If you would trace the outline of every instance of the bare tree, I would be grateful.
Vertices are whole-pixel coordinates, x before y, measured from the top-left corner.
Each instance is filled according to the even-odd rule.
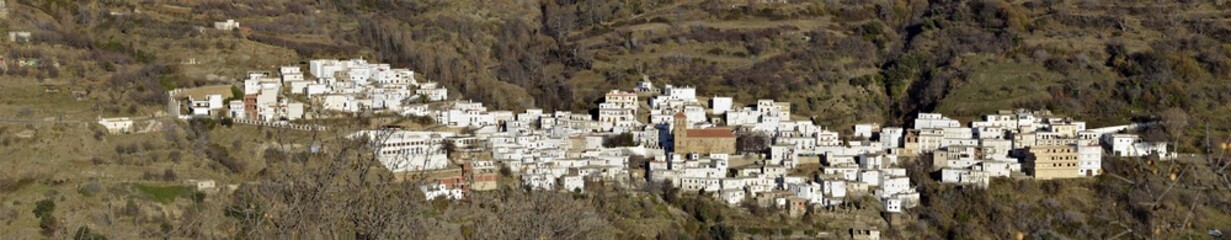
[[[377,141],[347,138],[344,134],[333,132],[334,138],[328,139],[330,151],[311,155],[307,161],[281,161],[267,168],[268,175],[265,181],[246,185],[234,194],[233,203],[227,209],[227,215],[237,219],[241,230],[240,235],[253,238],[297,239],[314,238],[397,239],[418,239],[431,238],[429,234],[435,224],[429,218],[425,218],[428,208],[418,187],[421,181],[398,181],[376,161],[375,148]],[[288,140],[285,133],[277,133],[277,140],[282,143]],[[322,134],[318,133],[309,138],[308,142],[318,142]],[[278,144],[284,147],[289,144]]]
[[[1189,115],[1182,109],[1173,107],[1165,110],[1161,114],[1161,120],[1163,125],[1171,140],[1175,141],[1179,140],[1182,135],[1184,130],[1189,124]]]
[[[598,211],[592,207],[567,195],[551,192],[530,192],[514,190],[503,200],[491,198],[475,199],[475,201],[492,202],[501,205],[490,214],[486,214],[475,220],[475,228],[483,231],[476,231],[474,238],[479,239],[581,239],[602,238],[602,226],[607,224]]]

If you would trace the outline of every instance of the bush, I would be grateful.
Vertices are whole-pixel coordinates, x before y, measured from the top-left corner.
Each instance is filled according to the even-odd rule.
[[[47,216],[51,216],[55,209],[55,203],[50,199],[45,199],[39,201],[35,203],[35,208],[32,212],[36,217],[41,218]]]
[[[35,203],[36,207],[33,211],[34,215],[39,219],[39,226],[42,230],[43,235],[50,236],[55,232],[58,227],[59,223],[57,219],[53,215],[56,207],[54,201],[50,199],[44,199]]]
[[[164,181],[174,181],[178,178],[176,173],[173,169],[169,168],[167,168],[164,172],[163,176],[162,177]]]
[[[635,140],[632,134],[627,132],[616,135],[603,138],[603,147],[611,148],[618,147],[627,147],[636,146]]]
[[[160,178],[153,172],[148,170],[144,172],[141,178],[143,180],[152,180]]]
[[[758,133],[753,134],[741,134],[737,136],[736,142],[737,148],[740,152],[751,153],[759,153],[768,150],[770,143],[768,136]]]
[[[106,164],[106,161],[100,157],[96,156],[95,156],[91,158],[91,163],[95,165],[99,165]]]
[[[79,193],[83,195],[84,196],[89,197],[101,192],[102,188],[101,186],[98,182],[92,181],[79,188]]]
[[[180,151],[176,150],[169,153],[168,152],[167,158],[173,162],[179,163],[182,158],[182,154]]]
[[[217,144],[211,143],[206,149],[205,154],[206,152],[207,157],[224,166],[233,173],[239,173],[245,170],[245,164],[241,161],[230,155],[229,151],[222,147]]]
[[[287,160],[289,156],[285,153],[275,147],[269,147],[264,150],[262,155],[267,164],[272,163],[281,162]]]
[[[191,196],[194,203],[200,204],[203,203],[207,195],[203,192],[198,191],[194,191]]]
[[[127,93],[130,99],[134,100],[138,103],[146,105],[150,105],[165,104],[167,100],[166,95],[166,88],[162,85],[161,80],[168,78],[175,74],[178,70],[170,66],[158,65],[148,65],[138,69],[118,72],[112,75],[108,80],[109,86],[118,91]]]
[[[39,218],[39,226],[43,231],[43,235],[51,236],[55,232],[58,227],[59,221],[53,216],[47,216]]]

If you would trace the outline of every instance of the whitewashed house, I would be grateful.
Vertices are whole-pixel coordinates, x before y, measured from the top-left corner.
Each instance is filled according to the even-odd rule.
[[[919,113],[917,117],[914,122],[914,129],[944,128],[956,128],[960,127],[960,123],[956,120],[945,117],[941,114],[937,113]]]
[[[1120,157],[1141,157],[1153,154],[1158,154],[1158,156],[1168,156],[1167,147],[1165,142],[1146,142],[1136,135],[1130,134],[1109,134],[1104,136],[1106,142],[1108,142],[1113,155]]]
[[[324,110],[344,112],[353,113],[360,111],[360,104],[358,100],[352,95],[347,95],[335,94],[333,95],[327,95],[323,97],[322,103],[322,107]]]
[[[226,21],[214,22],[214,28],[218,30],[228,31],[232,31],[239,28],[240,26],[239,22],[234,21],[233,19],[227,19]]]
[[[451,188],[447,187],[445,184],[438,183],[434,184],[431,184],[419,187],[424,194],[426,200],[430,201],[435,199],[440,198],[451,200],[458,200],[463,198],[463,193],[461,189]]]
[[[696,101],[696,90],[694,87],[690,86],[683,87],[670,85],[666,85],[663,89],[663,95],[670,99],[673,99],[689,101]]]
[[[541,173],[539,174],[526,174],[522,176],[523,185],[533,190],[554,190],[556,183],[556,177],[550,174]]]
[[[132,131],[133,123],[131,119],[125,117],[117,118],[103,118],[99,117],[99,124],[103,126],[109,133],[113,134],[124,133],[128,133]]]
[[[438,87],[434,82],[420,84],[420,88],[415,91],[415,94],[419,95],[423,97],[428,101],[434,102],[439,101],[444,101],[448,99],[448,93],[447,89]]]
[[[719,199],[721,199],[729,205],[737,205],[743,202],[747,195],[744,189],[721,189],[717,194]]]
[[[444,139],[455,136],[452,132],[425,132],[394,130],[370,130],[368,131],[361,131],[353,135],[352,138],[361,137],[367,138],[377,144],[376,154],[379,161],[392,172],[397,172],[441,169],[447,167],[449,163],[443,143]]]
[[[227,117],[235,119],[247,119],[249,114],[247,112],[246,105],[243,100],[233,100],[228,103],[228,115]]]
[[[210,116],[216,111],[220,110],[224,108],[222,95],[211,94],[206,96],[202,99],[195,99],[190,96],[189,99],[189,107],[193,116]]]
[[[729,97],[721,97],[715,96],[710,99],[711,113],[714,114],[724,114],[728,111],[732,109],[733,105],[733,98]]]
[[[584,179],[582,175],[567,175],[560,178],[563,186],[563,190],[567,191],[576,192],[584,192],[584,186],[585,188]]]

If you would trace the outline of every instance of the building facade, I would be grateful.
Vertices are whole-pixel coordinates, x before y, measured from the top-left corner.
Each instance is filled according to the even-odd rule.
[[[1025,171],[1040,180],[1070,178],[1074,178],[1082,176],[1079,170],[1079,152],[1077,147],[1073,145],[1040,145],[1031,147],[1029,150],[1031,157],[1026,158]]]
[[[673,136],[674,140],[673,146],[676,153],[718,154],[731,154],[735,153],[735,144],[736,138],[731,128],[719,128],[689,129],[688,117],[681,112],[674,116]]]

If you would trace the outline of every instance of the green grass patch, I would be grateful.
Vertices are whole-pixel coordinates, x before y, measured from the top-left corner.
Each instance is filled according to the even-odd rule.
[[[969,75],[965,82],[955,87],[949,95],[943,99],[937,108],[938,112],[961,116],[979,116],[995,112],[1002,109],[1012,109],[1014,104],[1018,102],[1052,98],[1048,92],[1047,87],[1055,84],[1064,77],[1057,73],[1049,71],[1041,65],[1032,63],[1000,62],[995,62],[976,67],[975,71]]]
[[[154,186],[142,184],[138,184],[134,186],[141,192],[153,198],[154,200],[164,204],[173,202],[177,197],[186,196],[192,192],[191,188],[184,186]]]

